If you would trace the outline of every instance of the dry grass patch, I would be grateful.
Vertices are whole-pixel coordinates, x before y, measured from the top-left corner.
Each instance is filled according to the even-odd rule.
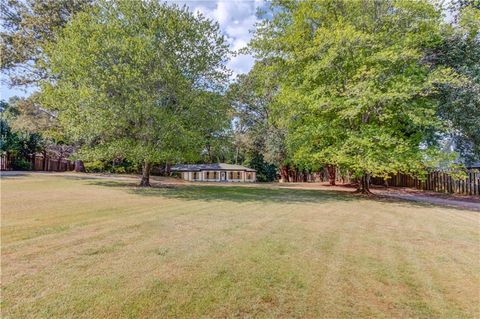
[[[480,267],[480,215],[474,212],[401,202],[369,200],[346,195],[319,191],[250,188],[246,187],[184,186],[156,189],[140,189],[123,182],[32,174],[23,176],[2,178],[2,316],[6,318],[80,318],[251,317],[302,318],[322,317],[335,318],[366,317],[464,318],[480,317],[479,301]]]

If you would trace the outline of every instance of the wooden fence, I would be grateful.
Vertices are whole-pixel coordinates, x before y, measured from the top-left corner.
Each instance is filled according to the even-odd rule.
[[[32,170],[39,171],[70,171],[74,170],[74,162],[64,159],[58,160],[60,159],[55,159],[47,157],[45,158],[42,156],[34,156],[32,163]]]
[[[434,171],[428,174],[425,179],[421,180],[417,178],[404,174],[399,173],[386,180],[382,178],[372,178],[371,183],[375,185],[380,185],[400,187],[410,187],[422,190],[469,195],[480,195],[480,172],[477,170],[466,171],[466,179],[456,179],[447,173],[438,171]]]
[[[479,170],[467,170],[465,179],[456,179],[447,173],[438,171],[431,172],[422,180],[405,174],[399,173],[385,180],[382,178],[371,178],[371,185],[377,185],[399,187],[407,187],[416,188],[422,190],[456,194],[473,195],[480,196],[480,174]],[[319,172],[313,173],[295,171],[291,170],[289,176],[289,182],[328,182],[328,172],[326,169]],[[347,172],[342,172],[336,169],[336,182],[340,184],[354,182]]]
[[[4,155],[0,155],[0,171],[3,171],[10,170],[11,166],[11,160],[8,156]]]
[[[39,155],[37,154],[25,159],[30,162],[30,170],[37,171],[56,171],[60,172],[67,171],[72,171],[75,167],[74,162],[64,159],[59,159],[51,158],[47,156]],[[12,170],[14,169],[13,165],[16,158],[11,158],[6,155],[0,155],[0,170],[3,171]]]

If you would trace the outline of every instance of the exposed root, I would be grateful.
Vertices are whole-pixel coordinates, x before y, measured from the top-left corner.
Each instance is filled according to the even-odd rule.
[[[144,179],[142,179],[139,185],[139,187],[151,187],[151,185],[149,181]]]
[[[354,192],[352,193],[362,195],[369,196],[376,196],[375,194],[368,189],[358,189]]]

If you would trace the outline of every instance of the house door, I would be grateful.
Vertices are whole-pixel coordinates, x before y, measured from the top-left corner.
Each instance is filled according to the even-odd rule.
[[[226,181],[226,172],[221,172],[221,181]]]

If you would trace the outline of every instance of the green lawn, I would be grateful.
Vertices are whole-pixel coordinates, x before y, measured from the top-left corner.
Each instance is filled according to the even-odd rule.
[[[141,189],[131,186],[126,182],[36,174],[12,177],[4,176],[1,182],[2,318],[135,318],[198,317],[325,318],[395,317],[426,318],[480,318],[480,213],[404,202],[382,201],[319,191],[211,186]]]

